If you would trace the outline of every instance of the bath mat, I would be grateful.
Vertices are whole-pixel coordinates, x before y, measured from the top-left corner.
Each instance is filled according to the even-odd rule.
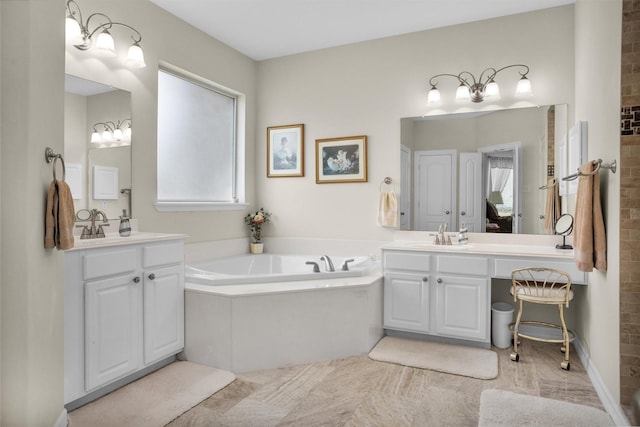
[[[498,376],[498,360],[497,355],[494,351],[472,347],[454,345],[386,336],[369,352],[369,357],[374,360],[418,368],[481,379],[492,379]]]
[[[615,425],[607,413],[592,407],[540,397],[524,395],[502,390],[489,389],[482,392],[480,402],[479,427],[522,426],[611,426]]]
[[[115,426],[160,427],[165,425],[232,382],[235,378],[234,373],[184,361],[178,361],[121,388],[68,414],[69,427],[111,427]]]

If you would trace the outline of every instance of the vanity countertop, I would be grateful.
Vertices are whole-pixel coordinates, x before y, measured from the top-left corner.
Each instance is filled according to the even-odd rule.
[[[557,249],[553,246],[539,245],[530,245],[498,243],[477,243],[473,242],[465,245],[456,244],[450,245],[436,245],[430,242],[410,241],[396,241],[383,247],[382,249],[393,250],[400,250],[449,253],[458,253],[488,255],[513,256],[540,257],[548,257],[564,259],[574,259],[574,254],[573,250],[561,249]]]
[[[74,247],[69,251],[118,246],[132,244],[164,241],[169,240],[183,239],[189,236],[182,234],[156,233],[150,232],[136,232],[131,232],[131,235],[127,237],[121,237],[118,233],[108,234],[104,238],[82,239],[78,236],[75,236],[74,241]]]

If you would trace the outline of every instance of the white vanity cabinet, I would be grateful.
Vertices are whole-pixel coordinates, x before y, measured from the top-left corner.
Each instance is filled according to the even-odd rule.
[[[490,328],[488,310],[490,299],[489,261],[487,257],[477,256],[454,256],[415,251],[383,250],[384,286],[384,325],[385,329],[407,331],[452,338],[488,342]]]
[[[184,239],[165,239],[156,242],[135,243],[68,251],[65,255],[65,405],[105,386],[135,373],[181,351],[184,345]]]

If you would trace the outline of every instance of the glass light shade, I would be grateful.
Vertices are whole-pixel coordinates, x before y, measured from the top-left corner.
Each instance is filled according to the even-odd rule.
[[[470,93],[468,88],[463,84],[462,84],[457,88],[456,95],[456,100],[461,101],[469,100],[470,98]]]
[[[441,98],[441,96],[439,90],[434,86],[432,86],[432,87],[428,94],[427,103],[430,104],[434,104],[440,102]]]
[[[116,55],[115,48],[114,40],[110,33],[106,29],[98,35],[95,44],[96,53],[102,56],[112,57]]]
[[[102,140],[106,142],[112,141],[113,137],[112,133],[110,131],[106,130],[102,133]]]
[[[127,59],[126,63],[130,66],[136,68],[142,68],[146,67],[143,51],[136,41],[132,46],[129,47]]]
[[[90,142],[93,143],[101,143],[102,141],[102,139],[99,133],[100,132],[94,131],[91,136]]]
[[[119,128],[117,128],[114,132],[113,136],[115,140],[119,141],[123,139],[124,135],[123,131]]]
[[[486,85],[485,90],[485,97],[499,97],[500,95],[499,91],[499,87],[497,83],[492,80]]]
[[[76,19],[70,16],[65,19],[65,35],[66,41],[74,45],[82,44],[84,40],[83,39],[80,26]]]
[[[516,89],[516,95],[525,96],[532,95],[532,90],[530,81],[524,76],[518,81]]]
[[[132,131],[131,127],[128,127],[124,132],[124,134],[125,138],[130,140],[131,138]]]

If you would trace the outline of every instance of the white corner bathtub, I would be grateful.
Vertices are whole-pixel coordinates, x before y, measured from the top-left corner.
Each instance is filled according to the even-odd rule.
[[[298,255],[248,254],[189,263],[185,271],[185,359],[193,362],[235,372],[242,372],[280,367],[348,357],[367,353],[383,335],[382,318],[382,293],[383,280],[379,265],[368,257],[347,257],[331,256],[336,272],[327,272],[320,255]],[[347,272],[341,270],[344,260],[352,258]],[[314,273],[309,261],[318,264],[320,272]]]
[[[187,282],[217,286],[239,284],[251,284],[328,279],[363,276],[375,269],[378,265],[368,257],[362,256],[347,257],[329,256],[336,271],[327,271],[325,261],[321,260],[322,255],[245,254],[230,257],[216,258],[186,265],[185,276]],[[346,260],[354,260],[348,263],[348,272],[341,269]],[[312,262],[317,264],[320,271],[314,272],[314,265],[306,262]]]

